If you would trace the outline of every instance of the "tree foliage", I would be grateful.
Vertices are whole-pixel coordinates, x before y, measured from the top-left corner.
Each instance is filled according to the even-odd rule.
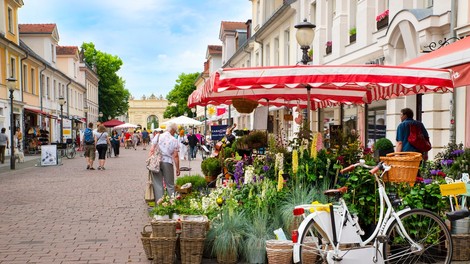
[[[125,88],[125,81],[119,76],[117,74],[123,64],[122,60],[118,56],[112,55],[96,50],[95,45],[91,43],[83,43],[81,47],[84,56],[84,60],[87,64],[96,66],[97,72],[99,79],[98,91],[99,101],[99,111],[102,112],[104,117],[109,117],[107,116],[115,117],[121,115],[126,114],[129,106],[128,101],[131,93]]]
[[[166,98],[169,102],[169,106],[165,110],[164,114],[164,118],[168,118],[180,116],[186,112],[190,118],[194,115],[190,110],[187,105],[188,99],[190,95],[196,88],[194,84],[196,80],[200,73],[191,73],[189,74],[181,73],[176,81],[176,83],[173,90],[170,91]]]

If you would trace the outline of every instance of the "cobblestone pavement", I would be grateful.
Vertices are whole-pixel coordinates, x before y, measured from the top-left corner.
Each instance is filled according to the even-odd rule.
[[[34,166],[38,158],[27,158],[25,163],[17,164],[17,170],[11,172],[5,163],[0,169],[0,264],[27,263],[150,263],[145,256],[140,239],[140,232],[149,219],[147,215],[147,206],[143,199],[144,189],[147,177],[147,173],[144,163],[148,152],[141,149],[129,150],[121,148],[121,155],[117,158],[107,159],[105,171],[93,170],[86,170],[85,159],[78,154],[74,159],[63,159],[63,165],[42,167]],[[182,172],[183,175],[198,173],[201,157],[190,163],[184,160],[180,166],[193,167],[192,172]],[[212,263],[211,259],[203,263]]]

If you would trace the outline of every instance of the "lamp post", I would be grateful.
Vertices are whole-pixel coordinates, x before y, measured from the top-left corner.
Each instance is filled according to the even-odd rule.
[[[305,19],[304,21],[294,26],[297,30],[296,35],[296,39],[301,48],[303,54],[301,62],[305,65],[309,62],[308,50],[314,38],[315,33],[314,29],[317,25],[312,24]],[[306,86],[307,90],[307,124],[310,129],[310,115],[311,107],[310,94],[311,86],[307,84]]]
[[[58,102],[60,106],[60,115],[61,119],[60,124],[60,143],[63,143],[63,106],[66,102],[64,97],[62,96],[64,95],[60,95],[58,99]]]
[[[11,105],[10,114],[10,134],[11,142],[10,147],[11,151],[10,162],[10,169],[13,170],[15,169],[14,145],[14,117],[13,100],[14,96],[13,95],[15,88],[16,83],[16,79],[12,77],[6,79],[7,83],[7,86],[10,93],[10,107]]]
[[[100,110],[99,115],[99,120],[101,123],[103,115],[103,114]]]

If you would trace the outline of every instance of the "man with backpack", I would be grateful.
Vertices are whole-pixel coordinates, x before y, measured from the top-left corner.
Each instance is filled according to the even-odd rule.
[[[419,121],[413,120],[413,111],[409,108],[405,108],[401,110],[401,122],[397,129],[396,142],[397,140],[396,152],[416,152],[425,153],[430,150],[429,136],[427,131],[423,124]],[[426,159],[424,155],[423,158]]]
[[[83,142],[84,148],[84,155],[86,159],[87,166],[86,169],[89,170],[95,170],[93,166],[93,163],[95,159],[95,152],[96,152],[94,135],[93,130],[93,124],[94,123],[90,122],[84,132]]]

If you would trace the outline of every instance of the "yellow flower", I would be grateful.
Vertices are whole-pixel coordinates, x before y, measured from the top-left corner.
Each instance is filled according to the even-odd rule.
[[[284,183],[283,175],[282,177],[283,172],[281,169],[279,172],[278,180],[277,191],[281,191],[283,187]]]
[[[315,161],[317,157],[317,148],[316,144],[317,145],[318,134],[317,132],[314,136],[314,137],[311,144],[311,148],[310,157],[314,159]]]
[[[294,174],[296,174],[298,170],[298,153],[296,149],[294,149],[292,153],[292,170]]]

